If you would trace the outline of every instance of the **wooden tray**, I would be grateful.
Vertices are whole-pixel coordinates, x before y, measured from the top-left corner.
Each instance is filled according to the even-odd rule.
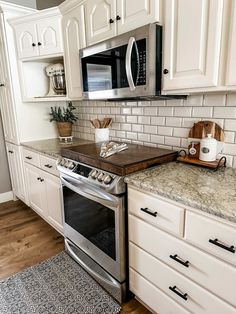
[[[202,166],[210,168],[217,170],[219,167],[224,166],[225,168],[226,164],[226,157],[222,157],[221,159],[214,161],[210,162],[202,161],[196,158],[192,158],[187,155],[185,156],[179,156],[177,157],[177,161],[183,162],[196,165]]]

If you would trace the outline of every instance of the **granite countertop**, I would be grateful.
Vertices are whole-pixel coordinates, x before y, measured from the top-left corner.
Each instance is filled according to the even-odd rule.
[[[230,168],[220,168],[217,172],[207,169],[175,162],[165,164],[130,175],[125,178],[125,182],[132,186],[138,187],[180,203],[205,212],[212,214],[230,221],[236,223],[236,169]]]
[[[48,155],[52,157],[57,158],[61,156],[61,149],[63,148],[67,148],[73,146],[85,145],[86,144],[93,143],[92,141],[80,139],[78,138],[73,138],[72,142],[65,143],[61,143],[58,138],[53,138],[55,139],[49,139],[36,141],[26,142],[21,143],[21,145],[25,147],[33,150],[43,154]]]

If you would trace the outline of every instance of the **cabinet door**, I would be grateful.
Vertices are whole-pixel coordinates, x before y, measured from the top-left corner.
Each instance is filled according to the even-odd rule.
[[[45,199],[44,186],[44,182],[39,179],[45,180],[42,178],[42,171],[35,167],[25,163],[25,171],[27,184],[27,188],[30,206],[41,215],[46,217],[47,214],[46,209]]]
[[[61,183],[60,178],[56,177],[55,176],[45,172],[43,172],[43,176],[45,185],[45,191],[46,199],[47,215],[46,219],[60,231],[62,232],[63,231],[62,218],[62,210]]]
[[[86,3],[85,7],[86,11],[87,41],[88,45],[116,36],[116,20],[115,22],[116,16],[116,0],[91,0]]]
[[[12,97],[12,93],[10,83],[8,72],[8,61],[7,57],[4,37],[3,30],[2,16],[0,16],[0,73],[0,108],[3,122],[4,134],[5,140],[13,143],[18,144],[19,142],[17,130],[17,125],[15,112],[14,107],[14,102]]]
[[[54,54],[63,52],[62,38],[61,21],[61,17],[57,17],[48,19],[42,19],[42,21],[37,22],[37,28],[38,40],[37,44],[39,48],[39,54],[42,55]]]
[[[164,56],[163,69],[167,70],[163,78],[163,90],[173,90],[216,86],[218,82],[219,59],[220,51],[221,33],[223,9],[223,0],[165,0],[165,7],[164,43]]]
[[[20,24],[16,26],[15,31],[17,48],[18,52],[18,56],[19,58],[23,58],[34,57],[39,55],[38,43],[37,38],[37,34],[36,23],[34,22],[29,22],[21,24]]]
[[[82,97],[82,84],[80,66],[79,49],[84,48],[86,44],[85,37],[84,12],[84,8],[85,7],[81,6],[63,16],[62,21],[63,36],[64,46],[64,52],[65,56],[64,60],[66,77],[67,94],[70,99],[77,99]]]
[[[118,30],[118,34],[124,33],[147,24],[157,22],[160,20],[160,11],[159,4],[160,6],[159,0],[138,0],[140,1],[132,0],[118,0],[117,3],[117,15],[121,18],[117,22]]]
[[[232,0],[229,5],[231,5],[229,15],[230,13],[229,20],[230,25],[229,28],[228,47],[227,47],[226,68],[225,85],[228,86],[236,86],[236,77],[235,73],[236,67],[236,36],[235,38],[236,30],[236,1]]]

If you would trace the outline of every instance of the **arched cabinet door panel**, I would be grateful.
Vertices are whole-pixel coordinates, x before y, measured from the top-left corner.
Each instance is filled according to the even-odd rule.
[[[116,0],[90,0],[85,4],[87,35],[87,41],[88,45],[110,38],[116,36],[117,23],[116,22]]]
[[[26,58],[31,57],[38,56],[39,52],[38,46],[37,43],[37,28],[35,22],[29,22],[17,25],[15,32],[18,52],[18,57],[21,58]]]
[[[84,12],[84,7],[80,6],[73,10],[63,16],[62,23],[63,32],[64,48],[64,61],[66,76],[67,90],[67,94],[70,99],[80,99],[82,96],[82,82],[80,66],[79,49],[84,48],[86,44],[85,35]]]

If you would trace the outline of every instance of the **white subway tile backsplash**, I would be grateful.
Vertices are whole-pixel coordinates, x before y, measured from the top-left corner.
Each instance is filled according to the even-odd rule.
[[[177,107],[175,108],[174,109],[174,116],[185,117],[191,117],[192,109],[191,107]]]
[[[182,118],[172,117],[167,117],[166,120],[166,125],[169,126],[178,127],[178,126],[180,127],[182,123]]]
[[[236,119],[236,107],[218,107],[214,108],[214,113],[213,117],[218,118],[229,118]]]
[[[206,106],[210,106],[212,107],[217,106],[221,106],[221,107],[226,105],[226,95],[206,95],[204,98],[204,100],[203,105]]]
[[[174,108],[172,107],[160,107],[159,110],[159,114],[157,115],[165,117],[172,116],[173,116]]]
[[[192,117],[204,118],[208,118],[212,117],[213,112],[213,108],[211,107],[193,107]]]
[[[171,127],[159,126],[158,129],[158,134],[161,135],[171,136],[173,133],[173,128]]]
[[[113,122],[110,131],[110,140],[116,140],[137,144],[163,148],[176,149],[187,149],[189,144],[188,139],[189,129],[197,122],[201,120],[208,120],[213,121],[220,125],[225,131],[225,143],[222,154],[227,155],[227,165],[232,166],[236,168],[236,94],[224,95],[212,95],[198,95],[190,96],[185,100],[152,101],[138,102],[127,102],[79,101],[75,103],[76,109],[76,114],[79,119],[73,126],[73,134],[84,139],[94,140],[94,131],[89,120],[95,118],[103,119],[108,116],[113,118]]]

